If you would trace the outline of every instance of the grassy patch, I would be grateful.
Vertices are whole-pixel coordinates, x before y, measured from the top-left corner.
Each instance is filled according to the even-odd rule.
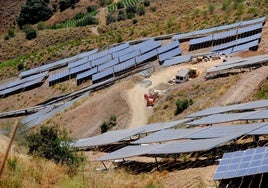
[[[255,97],[257,99],[268,99],[268,80],[266,80],[265,84],[262,86],[260,90],[256,92]]]

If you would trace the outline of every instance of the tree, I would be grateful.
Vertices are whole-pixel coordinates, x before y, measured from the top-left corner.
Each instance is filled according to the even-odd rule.
[[[101,124],[100,129],[101,127],[101,133],[104,133],[108,131],[109,127],[107,122],[105,121]]]
[[[126,20],[127,17],[126,16],[125,12],[122,10],[120,10],[118,14],[117,21]]]
[[[124,8],[124,5],[122,1],[120,1],[115,5],[117,5],[117,9],[121,9]]]
[[[193,103],[192,99],[185,99],[181,100],[179,98],[176,102],[176,109],[174,113],[174,115],[176,115],[182,112],[186,109],[189,108],[187,107],[193,104]]]
[[[139,6],[137,12],[139,16],[145,15],[145,7],[143,6]]]
[[[23,25],[30,24],[35,24],[39,22],[40,21],[45,21],[49,19],[53,14],[52,10],[48,7],[48,1],[34,0],[27,0],[26,4],[23,6],[22,7],[18,19],[17,17],[17,22],[20,28],[22,28]]]
[[[144,0],[144,6],[150,6],[150,0]]]
[[[66,165],[72,169],[77,169],[83,160],[83,157],[78,155],[78,154],[72,146],[71,148],[71,143],[73,143],[73,140],[69,138],[68,134],[66,130],[62,130],[57,126],[42,126],[36,131],[34,131],[28,134],[26,138],[28,147],[29,147],[28,154],[39,157],[42,157],[53,161],[53,162],[62,164]]]

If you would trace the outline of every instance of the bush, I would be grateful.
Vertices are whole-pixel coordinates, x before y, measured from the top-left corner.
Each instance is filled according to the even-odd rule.
[[[18,63],[17,70],[20,71],[21,71],[25,68],[24,63],[20,63],[19,65]]]
[[[135,24],[139,21],[137,19],[133,19],[132,22],[134,24]]]
[[[136,5],[130,5],[132,6],[128,6],[126,9],[126,13],[128,14],[129,13],[136,13],[137,12],[137,8]]]
[[[133,13],[128,13],[127,16],[128,19],[133,19],[135,16],[135,14]]]
[[[122,1],[120,1],[116,4],[117,8],[117,9],[121,9],[124,8],[124,5]]]
[[[4,38],[4,40],[9,40],[10,39],[9,35],[5,35]]]
[[[76,14],[74,18],[76,20],[78,20],[84,17],[85,15],[85,13],[81,12],[80,12]]]
[[[117,124],[117,118],[113,113],[112,115],[111,113],[110,118],[108,122],[104,121],[100,126],[101,130],[101,133],[105,133],[106,132],[111,128]]]
[[[116,21],[115,17],[111,14],[108,14],[106,18],[106,21],[107,25]]]
[[[101,131],[101,133],[104,133],[108,131],[109,127],[107,122],[105,121],[100,125]]]
[[[153,12],[155,12],[157,8],[154,6],[149,8],[151,9],[150,10]]]
[[[8,31],[8,36],[11,38],[15,37],[15,33],[13,28],[9,28]]]
[[[28,134],[26,138],[28,147],[29,147],[28,154],[39,157],[42,157],[52,161],[56,163],[60,163],[61,164],[66,165],[71,169],[77,169],[80,165],[84,158],[83,157],[78,155],[78,154],[70,144],[74,141],[70,139],[66,130],[62,130],[57,126],[42,126],[36,131],[34,131]]]
[[[27,0],[26,4],[23,6],[22,7],[19,15],[17,19],[17,23],[21,29],[23,25],[30,24],[35,24],[39,22],[40,21],[45,21],[49,19],[53,14],[52,10],[48,7],[48,5],[47,1],[33,0]]]
[[[137,12],[139,16],[145,15],[145,7],[143,6],[139,6]]]
[[[23,31],[25,32],[25,37],[28,41],[29,40],[33,39],[37,37],[37,33],[35,29],[31,26],[28,25],[23,27]]]
[[[179,98],[176,102],[176,109],[174,113],[174,115],[177,115],[182,112],[186,109],[189,108],[187,107],[193,104],[193,103],[192,99],[185,99],[181,100]]]
[[[94,17],[90,16],[86,17],[85,19],[78,21],[77,20],[76,26],[84,26],[98,24],[98,20]]]
[[[46,27],[44,22],[42,21],[37,24],[37,29],[40,30],[44,30]]]
[[[117,21],[126,20],[126,16],[124,11],[120,10],[118,14]]]
[[[90,13],[95,11],[99,8],[98,7],[97,5],[91,5],[87,7],[87,12]]]
[[[150,6],[150,0],[144,0],[144,6]]]
[[[209,13],[212,14],[213,14],[214,10],[215,10],[215,6],[211,4],[210,3],[208,10],[209,8]]]

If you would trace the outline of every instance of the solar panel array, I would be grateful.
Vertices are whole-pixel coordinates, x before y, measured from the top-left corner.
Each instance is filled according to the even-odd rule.
[[[257,65],[267,64],[268,60],[268,57],[260,56],[255,56],[255,58],[253,59],[249,58],[243,59],[245,60],[237,63],[229,64],[226,65],[222,64],[221,66],[217,66],[209,69],[207,71],[208,74],[215,73],[232,69],[237,69],[244,68],[253,67]]]
[[[192,56],[190,55],[183,55],[181,56],[177,56],[170,59],[165,60],[163,64],[161,65],[164,66],[170,66],[183,63],[188,62],[191,60]]]
[[[0,96],[7,96],[14,93],[27,89],[34,87],[43,83],[43,82],[46,78],[48,76],[48,72],[44,72],[44,73],[37,74],[32,76],[26,77],[19,80],[13,81],[6,84],[0,86]]]
[[[159,57],[159,62],[162,63],[166,60],[173,58],[173,57],[181,55],[181,53],[182,53],[180,48],[178,47],[176,48],[175,48],[164,53],[160,54],[159,53],[158,59]]]
[[[239,151],[227,153],[224,154],[216,171],[213,178],[215,180],[231,179],[232,178],[247,176],[258,174],[267,173],[268,171],[268,147],[259,147],[255,149],[248,149],[243,151]]]
[[[186,117],[197,117],[204,116],[221,113],[226,112],[234,111],[249,110],[265,108],[268,108],[268,101],[267,99],[263,99],[263,100],[252,101],[244,103],[231,105],[225,106],[220,106],[212,107],[196,112],[189,115]]]
[[[173,36],[172,39],[175,40],[180,40],[185,39],[194,38],[211,33],[218,32],[222,31],[236,28],[241,27],[252,25],[262,24],[265,22],[266,18],[267,17],[261,17],[256,19],[245,21],[240,22],[227,25],[220,26],[216,27],[209,28],[201,30],[199,30],[187,33],[178,34]]]

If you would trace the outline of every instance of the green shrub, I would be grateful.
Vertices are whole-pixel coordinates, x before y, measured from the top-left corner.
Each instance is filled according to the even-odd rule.
[[[23,27],[23,31],[25,32],[25,37],[28,41],[29,40],[33,39],[37,37],[37,33],[35,29],[31,26],[29,25],[27,25]]]
[[[66,165],[73,171],[71,172],[77,172],[78,168],[82,162],[84,158],[77,153],[75,149],[71,147],[71,143],[73,143],[73,140],[69,138],[68,134],[66,130],[62,130],[57,126],[41,126],[40,128],[36,130],[36,129],[29,133],[28,134],[26,138],[27,139],[27,143],[29,150],[28,149],[28,154],[39,157],[42,157],[52,161],[56,163],[58,163]]]
[[[19,65],[18,63],[17,70],[20,71],[21,71],[25,68],[24,63],[20,63]]]
[[[132,22],[134,24],[135,24],[139,21],[137,19],[133,19]]]
[[[37,24],[37,29],[40,30],[44,30],[46,27],[44,22],[42,21]]]
[[[117,124],[117,118],[113,113],[112,115],[111,113],[110,118],[108,122],[104,121],[103,121],[101,125],[100,124],[101,133],[105,133],[106,132],[111,128]]]
[[[104,133],[108,131],[109,127],[107,122],[105,121],[100,125],[101,131],[101,133]]]
[[[150,6],[150,0],[144,0],[144,6]]]
[[[89,16],[84,19],[80,20],[76,22],[76,26],[82,26],[93,25],[97,25],[98,23],[98,21],[95,17]]]
[[[115,17],[111,14],[108,14],[106,18],[106,21],[107,25],[116,21]]]
[[[153,7],[150,7],[150,9],[152,12],[156,12],[157,8],[155,6],[151,6]]]
[[[124,5],[122,1],[118,1],[120,2],[117,2],[116,7],[117,5],[117,9],[121,9],[124,8]]]
[[[128,19],[133,19],[135,16],[135,14],[133,13],[128,13],[127,16]]]
[[[140,16],[145,15],[145,7],[143,6],[139,6],[137,12],[138,15]]]
[[[215,6],[212,4],[210,4],[208,8],[210,14],[214,14],[213,13],[215,9]]]
[[[15,33],[13,28],[9,28],[8,31],[8,36],[11,38],[15,37]]]
[[[81,12],[80,12],[76,14],[74,18],[76,20],[78,20],[84,17],[85,15],[85,13]]]
[[[193,104],[193,103],[192,99],[185,99],[181,100],[179,98],[176,102],[176,109],[174,113],[174,115],[177,115],[181,113],[191,105]]]
[[[5,35],[4,38],[4,40],[9,40],[10,39],[9,35]]]
[[[91,5],[87,7],[87,12],[90,13],[95,11],[99,8],[98,7],[97,5]]]
[[[120,10],[118,14],[117,21],[119,21],[126,20],[126,15],[124,11],[122,10]]]
[[[136,5],[131,5],[126,8],[126,12],[127,14],[130,13],[136,13],[137,12],[137,8]]]

